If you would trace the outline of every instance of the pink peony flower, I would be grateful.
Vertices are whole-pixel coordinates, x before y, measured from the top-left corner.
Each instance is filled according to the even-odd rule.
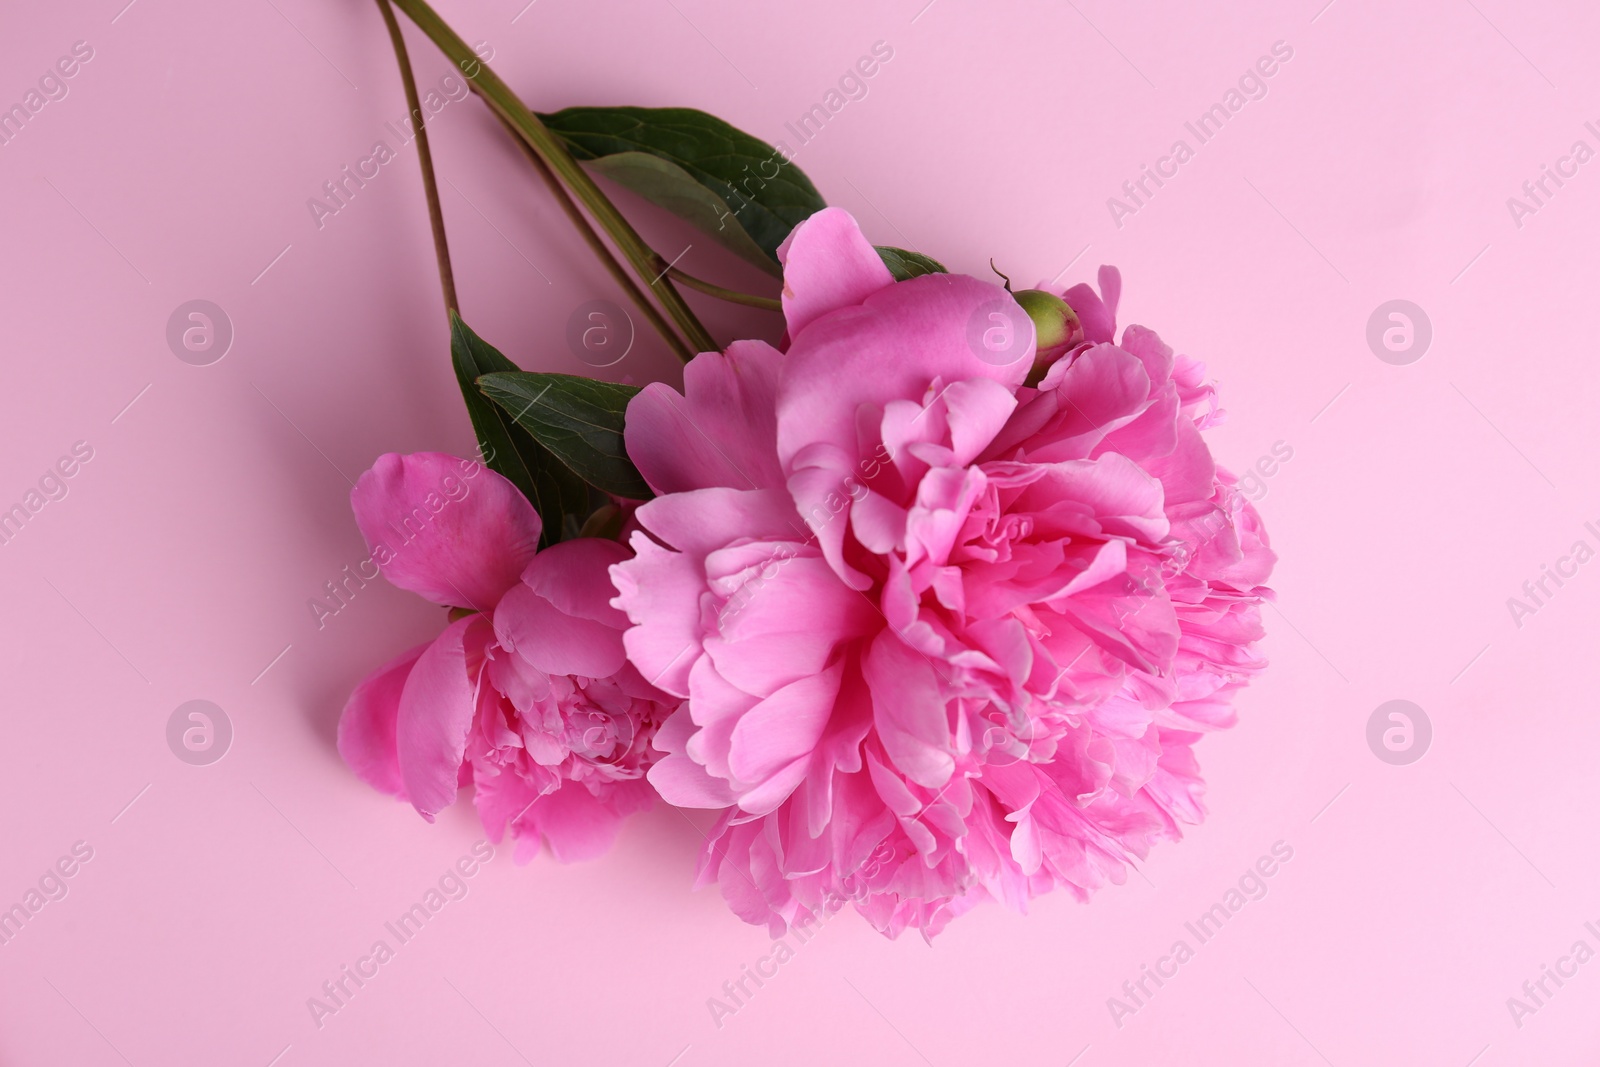
[[[649,741],[657,726],[678,703],[645,682],[626,660],[621,637],[628,620],[608,603],[614,594],[606,570],[629,556],[624,545],[594,538],[566,541],[537,552],[542,523],[530,503],[510,481],[474,462],[436,453],[381,456],[352,491],[352,509],[379,568],[392,583],[452,609],[452,621],[437,638],[400,656],[365,679],[352,693],[338,727],[338,748],[349,766],[370,786],[409,801],[426,820],[454,801],[459,785],[472,782],[482,824],[495,843],[510,829],[521,862],[537,852],[541,835],[560,861],[592,858],[609,848],[624,816],[649,806],[654,795],[643,777],[654,756]]]
[[[700,863],[741,918],[780,930],[846,900],[890,937],[911,926],[930,938],[954,916],[990,897],[1022,909],[1031,897],[1059,887],[1081,898],[1204,814],[1193,742],[1233,721],[1231,694],[1265,665],[1253,653],[1272,555],[1256,513],[1213,462],[1199,432],[1218,417],[1200,364],[1176,355],[1151,331],[1132,326],[1113,344],[1119,276],[1103,268],[1100,297],[1083,285],[1064,294],[1078,325],[1034,388],[1025,385],[1035,358],[1034,325],[1005,290],[970,277],[940,274],[895,283],[847,213],[827,208],[796,228],[783,250],[787,352],[750,340],[698,357],[686,368],[683,394],[652,384],[631,401],[625,426],[628,452],[659,496],[639,509],[634,558],[612,568],[629,657],[651,683],[686,701],[660,728],[650,781],[670,804],[724,810]]]

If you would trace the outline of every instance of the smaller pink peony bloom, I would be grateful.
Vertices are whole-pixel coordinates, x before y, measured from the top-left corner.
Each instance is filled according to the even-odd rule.
[[[474,783],[476,805],[487,833],[498,843],[508,830],[516,840],[519,863],[536,854],[541,836],[560,861],[592,858],[610,847],[625,816],[650,806],[654,794],[643,778],[654,758],[650,738],[678,702],[647,683],[626,660],[621,637],[628,619],[613,606],[608,568],[629,558],[628,549],[615,542],[586,537],[537,550],[542,523],[530,503],[510,481],[474,462],[438,453],[381,456],[352,491],[352,506],[375,563],[392,583],[452,609],[453,620],[437,638],[393,660],[359,684],[346,704],[338,729],[338,750],[357,775],[376,789],[409,801],[426,820],[453,802],[460,784]]]

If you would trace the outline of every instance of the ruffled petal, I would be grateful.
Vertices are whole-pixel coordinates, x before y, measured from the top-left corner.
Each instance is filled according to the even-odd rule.
[[[655,746],[666,754],[651,767],[648,776],[649,782],[669,804],[681,807],[713,809],[727,807],[735,802],[736,797],[727,780],[710,775],[705,767],[691,759],[683,750],[695,727],[686,706],[671,715],[658,731],[654,741]]]
[[[871,294],[859,307],[815,321],[789,348],[778,397],[778,450],[797,509],[815,532],[825,555],[841,576],[857,588],[865,588],[865,577],[844,559],[845,524],[831,521],[841,504],[890,455],[860,455],[857,448],[860,413],[902,400],[930,408],[948,383],[988,378],[1014,392],[1024,381],[1034,353],[1034,328],[1030,320],[1003,289],[962,275],[937,274],[918,277]],[[1006,360],[994,363],[980,341],[989,315],[1003,314],[1015,332]]]
[[[773,396],[783,355],[762,341],[736,341],[723,353],[700,353],[685,368],[683,394],[662,383],[649,384],[629,402],[625,420],[625,443],[630,458],[657,495],[719,485],[740,490],[782,486],[782,476],[774,455],[775,423]]]
[[[1102,266],[1097,275],[1103,297],[1087,284],[1079,284],[1066,291],[1063,298],[1078,316],[1085,340],[1095,344],[1112,342],[1115,334],[1115,316],[1120,297],[1121,283],[1120,274],[1115,267]]]

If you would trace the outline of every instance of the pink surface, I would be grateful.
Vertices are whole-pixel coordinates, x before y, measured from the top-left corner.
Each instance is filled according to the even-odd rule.
[[[1575,542],[1600,550],[1600,485],[1589,446],[1600,384],[1588,314],[1596,281],[1599,14],[1579,4],[1246,2],[1204,12],[1185,5],[801,4],[450,2],[441,11],[539,109],[589,102],[703,106],[774,142],[881,39],[894,57],[796,158],[831,201],[855,212],[873,240],[924,249],[959,270],[1082,282],[1104,261],[1124,270],[1123,322],[1149,321],[1219,377],[1232,420],[1211,438],[1225,465],[1260,468],[1259,505],[1281,556],[1266,651],[1275,665],[1240,701],[1241,725],[1201,743],[1210,821],[1086,907],[1058,895],[1022,918],[990,905],[960,919],[934,944],[885,941],[848,913],[831,920],[718,1026],[706,1004],[774,948],[690,881],[702,817],[662,808],[631,823],[606,859],[571,867],[486,852],[468,804],[429,824],[355,780],[332,749],[338,707],[367,671],[439,630],[439,610],[377,582],[319,627],[306,602],[366,555],[348,508],[349,483],[383,451],[470,451],[470,433],[450,371],[414,152],[408,146],[320,229],[305,201],[392,133],[406,107],[371,3],[111,1],[13,11],[0,42],[0,106],[20,101],[81,40],[93,55],[0,151],[4,200],[0,510],[44,484],[52,498],[0,550],[6,743],[0,756],[0,907],[53,895],[0,949],[0,1064],[1014,1063],[1019,1064],[1592,1064],[1600,1044],[1600,863],[1592,847],[1600,735],[1590,683],[1600,582]],[[433,127],[464,312],[477,330],[529,369],[586,372],[563,340],[572,309],[615,292],[476,101],[449,102]],[[235,333],[225,358],[203,367],[176,359],[165,334],[174,308],[197,298],[224,308]],[[168,720],[192,699],[220,705],[233,727],[226,758],[202,767],[174,757]],[[1433,729],[1424,758],[1394,766],[1368,748],[1368,718],[1396,698],[1421,706]],[[1420,361],[1380,361],[1366,338],[1374,309],[1397,298],[1424,308],[1433,339]],[[683,226],[650,220],[645,233],[690,271],[753,286],[760,277]],[[1292,50],[1248,101],[1204,144],[1188,128],[1281,41]],[[1188,928],[1275,847],[1293,854],[1204,944]],[[397,949],[336,1014],[315,1020],[306,1002],[384,939]],[[441,881],[466,888],[403,945],[385,927]],[[639,382],[676,374],[666,349],[642,333],[632,354],[602,373]],[[1182,939],[1192,956],[1136,1003],[1124,992]],[[772,334],[776,317],[709,308],[719,336]],[[449,67],[414,33],[420,81],[436,84]],[[1132,201],[1120,189],[1147,165],[1177,170]],[[1570,575],[1529,599],[1547,564]],[[1161,164],[1181,137],[1193,158]]]

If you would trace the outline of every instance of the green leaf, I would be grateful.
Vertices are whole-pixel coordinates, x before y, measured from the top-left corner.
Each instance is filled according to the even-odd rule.
[[[643,152],[619,152],[589,162],[590,168],[710,234],[726,247],[745,260],[772,272],[775,261],[748,234],[731,211],[726,202],[676,164]]]
[[[478,378],[477,387],[517,424],[589,485],[618,497],[636,500],[648,500],[654,495],[627,454],[623,436],[626,406],[640,388],[569,375],[515,371],[489,373]]]
[[[948,273],[948,269],[932,258],[917,252],[897,248],[890,246],[875,246],[876,250],[896,281],[902,281],[930,273]]]
[[[577,107],[539,116],[566,144],[577,160],[699,227],[738,254],[775,275],[780,273],[776,250],[798,223],[827,206],[811,181],[775,148],[705,112],[686,108]]]
[[[575,536],[581,524],[602,500],[596,500],[587,485],[545,448],[477,390],[476,380],[485,374],[519,372],[515,363],[481,339],[453,311],[451,315],[451,351],[453,365],[485,464],[515,484],[533,504],[542,521],[541,547]]]

